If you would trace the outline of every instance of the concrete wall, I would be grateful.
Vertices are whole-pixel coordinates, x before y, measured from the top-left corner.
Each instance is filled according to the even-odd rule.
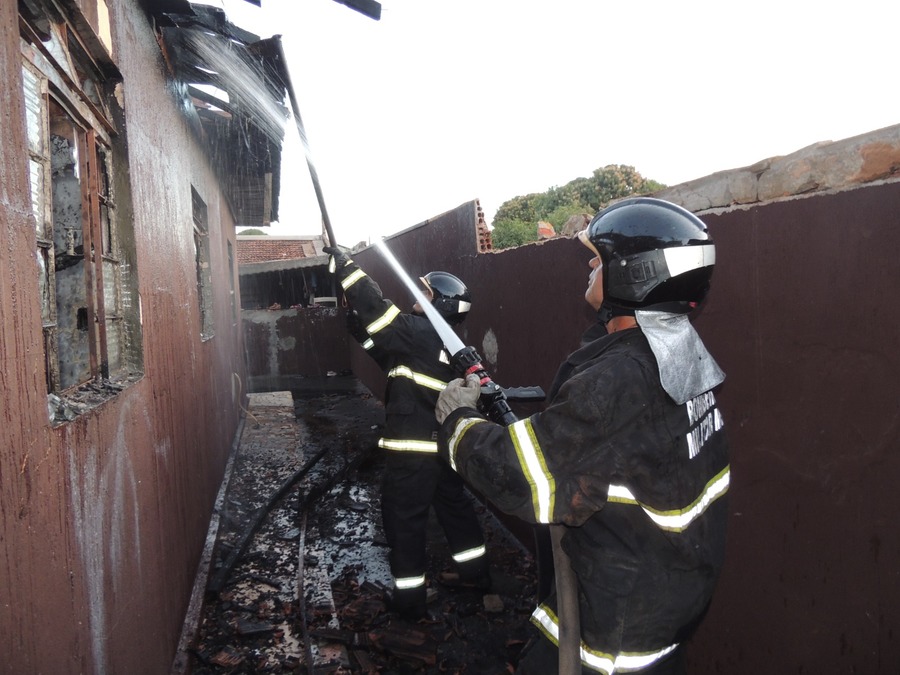
[[[894,297],[900,289],[900,227],[900,126],[833,143],[825,143],[665,190],[658,195],[693,208],[707,222],[717,245],[717,265],[708,301],[694,323],[728,376],[719,393],[732,446],[731,522],[725,572],[708,617],[689,649],[692,674],[839,673],[894,674],[900,666],[900,573],[900,543],[892,517],[900,509],[898,436],[900,432],[900,321]],[[473,309],[464,326],[463,341],[477,348],[502,386],[537,384],[548,388],[558,365],[594,318],[582,295],[587,283],[589,253],[574,240],[558,239],[495,253],[475,254],[471,203],[391,238],[389,245],[411,276],[439,268],[461,275],[474,293]],[[374,248],[353,256],[405,311],[413,303]],[[360,348],[351,346],[352,366],[376,394],[384,382]]]
[[[276,391],[302,388],[304,379],[319,378],[349,370],[350,364],[347,335],[343,312],[335,308],[309,307],[289,310],[242,310],[242,317],[250,391]]]
[[[30,204],[18,30],[5,31],[0,42],[0,110],[4,111],[0,158],[0,384],[4,423],[0,429],[0,541],[0,631],[4,673],[161,673],[170,670],[216,494],[239,421],[246,386],[240,326],[232,319],[230,290],[238,280],[228,272],[228,244],[236,243],[231,216],[213,175],[168,90],[159,48],[149,25],[134,1],[109,3],[117,64],[123,76],[121,91],[126,117],[143,335],[144,376],[104,404],[55,428],[48,421],[33,217]],[[208,205],[215,337],[201,342],[192,231],[191,186]],[[15,3],[0,2],[0,25],[17,26]]]

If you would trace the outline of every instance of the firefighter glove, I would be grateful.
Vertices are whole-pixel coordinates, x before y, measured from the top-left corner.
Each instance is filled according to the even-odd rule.
[[[439,423],[443,423],[447,416],[455,410],[462,407],[471,408],[476,408],[480,393],[480,378],[474,374],[469,374],[464,380],[460,378],[452,380],[440,394],[436,405],[435,414]]]
[[[333,273],[337,270],[347,265],[351,260],[342,250],[337,247],[327,246],[321,250],[330,256],[329,265],[329,272]]]

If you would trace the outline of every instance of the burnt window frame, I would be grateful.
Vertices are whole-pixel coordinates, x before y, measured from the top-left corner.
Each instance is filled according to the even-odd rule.
[[[197,291],[200,316],[200,333],[202,341],[207,341],[215,336],[215,325],[213,305],[213,287],[209,229],[209,213],[208,206],[194,186],[191,186],[192,216],[192,230],[194,247]]]
[[[50,0],[30,0],[19,8],[20,47],[26,114],[28,165],[34,218],[49,415],[53,424],[69,421],[106,400],[143,374],[143,347],[135,259],[133,222],[116,197],[123,193],[129,206],[127,152],[124,135],[118,132],[125,117],[115,98],[114,89],[121,85],[121,76],[110,76],[110,54],[101,54],[105,64],[96,59],[98,39],[83,17]],[[69,198],[80,224],[61,239],[54,209],[54,118],[62,127],[71,127],[71,167],[80,195]],[[75,310],[76,329],[85,333],[86,350],[75,345],[71,365],[60,353],[67,336],[60,331],[60,294],[68,291],[58,288],[57,269],[82,264],[84,306]],[[130,228],[124,249],[121,241],[124,228]],[[71,330],[73,317],[66,317]]]

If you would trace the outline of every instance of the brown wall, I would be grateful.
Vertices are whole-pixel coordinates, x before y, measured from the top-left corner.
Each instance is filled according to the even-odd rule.
[[[731,521],[726,568],[709,616],[689,649],[692,674],[811,673],[895,673],[900,662],[900,578],[896,573],[900,545],[892,515],[900,510],[897,402],[900,398],[900,324],[893,297],[900,288],[900,227],[900,183],[894,181],[702,214],[717,242],[717,264],[712,293],[694,323],[728,376],[720,394],[732,447]],[[471,288],[475,301],[462,338],[484,356],[495,380],[504,386],[535,384],[548,388],[558,365],[594,318],[583,298],[588,272],[588,251],[574,240],[559,239],[496,253],[475,255],[471,203],[389,240],[390,248],[412,276],[439,267],[460,275]],[[373,247],[353,256],[405,311],[413,302]],[[353,346],[352,366],[377,394],[384,384],[363,351]]]
[[[801,672],[808,673],[894,673],[900,664],[900,578],[896,573],[900,544],[893,515],[900,509],[898,431],[900,317],[894,308],[900,277],[896,253],[900,248],[900,183],[895,182],[703,216],[714,234],[719,254],[712,301],[696,323],[728,375],[720,394],[733,447],[730,537],[726,573],[706,624],[693,649],[697,673]]]
[[[4,422],[0,431],[0,539],[4,551],[0,566],[0,633],[3,637],[3,673],[167,673],[174,655],[214,501],[238,424],[245,380],[240,329],[231,316],[231,295],[226,244],[236,241],[230,214],[212,173],[170,95],[153,32],[134,2],[110,3],[127,125],[143,334],[144,377],[101,406],[54,429],[48,422],[35,251],[35,228],[31,221],[18,34],[6,30],[0,43],[0,105],[3,112],[3,142],[0,147],[0,371]],[[191,185],[206,202],[209,212],[215,337],[201,342],[192,234]],[[15,3],[0,2],[0,25],[17,26]]]

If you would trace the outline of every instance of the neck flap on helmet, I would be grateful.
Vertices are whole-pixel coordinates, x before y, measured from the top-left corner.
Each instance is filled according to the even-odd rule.
[[[661,305],[657,305],[652,308],[644,308],[637,311],[635,317],[654,355],[659,369],[661,385],[674,402],[680,405],[719,385],[726,378],[724,373],[708,351],[685,313],[660,309]]]

